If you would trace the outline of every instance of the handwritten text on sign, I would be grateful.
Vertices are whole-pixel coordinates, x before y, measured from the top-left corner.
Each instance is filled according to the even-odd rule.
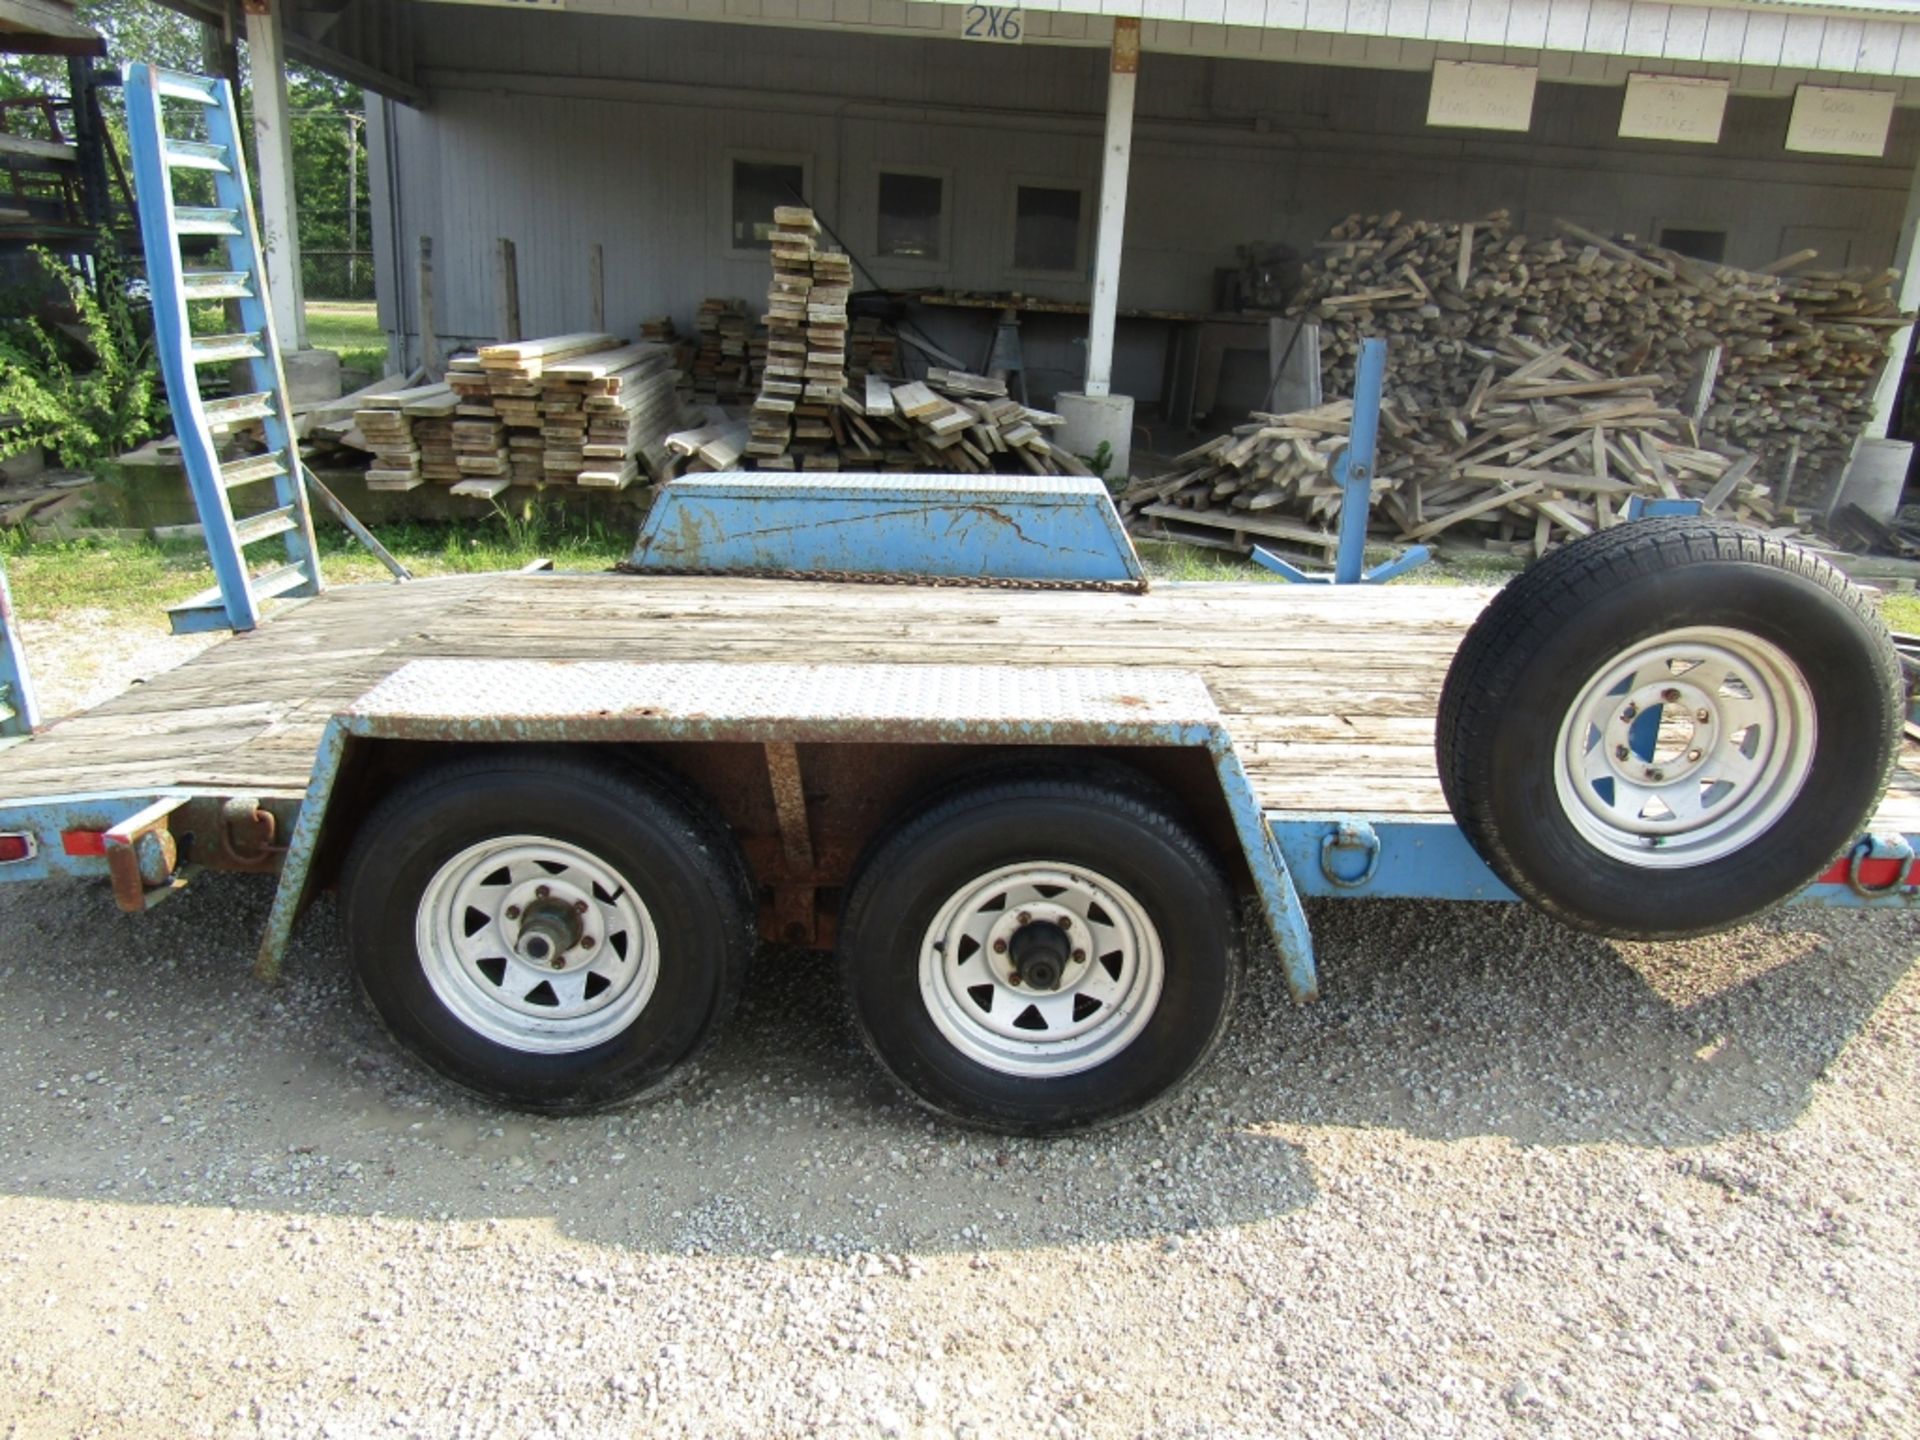
[[[1629,77],[1618,133],[1621,137],[1708,144],[1719,142],[1730,85],[1726,79],[1635,74]]]
[[[1884,155],[1895,99],[1891,92],[1800,85],[1797,90],[1785,147],[1789,151],[1875,157]]]
[[[1529,129],[1537,74],[1537,67],[1441,60],[1434,65],[1427,123],[1433,126],[1463,127],[1524,132]]]
[[[1021,43],[1024,30],[1024,16],[1021,7],[1002,7],[980,4],[968,4],[963,7],[961,19],[961,36],[965,39],[995,43]]]

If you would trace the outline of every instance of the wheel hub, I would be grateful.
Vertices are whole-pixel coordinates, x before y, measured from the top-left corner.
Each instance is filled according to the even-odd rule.
[[[1033,863],[1006,866],[979,876],[957,889],[930,925],[921,953],[921,996],[935,1025],[961,1052],[999,1072],[1034,1077],[1064,1076],[1097,1066],[1130,1044],[1154,1012],[1165,976],[1160,937],[1140,903],[1114,882],[1074,866]]]
[[[549,897],[540,899],[525,909],[515,937],[515,946],[520,955],[534,964],[543,964],[560,971],[583,962],[584,955],[572,953],[583,943],[584,931],[579,919],[585,908],[585,901],[576,904]]]
[[[469,847],[444,862],[423,893],[416,924],[416,941],[424,970],[437,995],[460,1020],[482,1036],[514,1049],[535,1053],[567,1053],[600,1044],[630,1026],[650,999],[659,975],[658,939],[651,917],[629,881],[582,845],[536,836],[504,836]]]
[[[1809,688],[1798,668],[1776,644],[1748,631],[1700,625],[1657,635],[1616,656],[1592,676],[1565,715],[1557,744],[1555,786],[1565,814],[1583,837],[1609,855],[1649,869],[1698,865],[1732,853],[1767,831],[1787,810],[1809,775],[1818,727]]]
[[[1067,969],[1072,962],[1072,948],[1066,931],[1060,924],[1047,920],[1035,920],[1019,926],[1007,944],[1012,966],[1011,978],[1014,983],[1034,990],[1051,992],[1059,989]]]

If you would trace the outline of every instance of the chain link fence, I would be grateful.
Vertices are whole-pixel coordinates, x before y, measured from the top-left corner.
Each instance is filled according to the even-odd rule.
[[[338,301],[372,301],[375,297],[375,283],[372,251],[324,250],[302,250],[302,281],[305,298],[309,300]]]

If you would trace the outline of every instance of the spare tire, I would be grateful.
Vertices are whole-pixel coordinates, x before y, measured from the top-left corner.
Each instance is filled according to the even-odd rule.
[[[1514,579],[1479,617],[1449,669],[1438,719],[1438,768],[1452,813],[1481,857],[1519,895],[1571,926],[1622,938],[1679,938],[1723,929],[1762,913],[1806,887],[1864,830],[1883,791],[1903,733],[1899,664],[1889,636],[1866,595],[1820,557],[1736,524],[1699,518],[1636,521],[1569,544]]]

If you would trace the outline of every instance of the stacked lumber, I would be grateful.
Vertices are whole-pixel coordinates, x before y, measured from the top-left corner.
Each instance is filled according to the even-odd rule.
[[[845,389],[840,400],[848,443],[862,468],[878,467],[898,471],[952,471],[978,473],[1023,469],[1040,475],[1091,474],[1083,462],[1047,437],[1063,421],[1061,416],[1029,407],[1007,397],[1005,381],[963,372],[932,369],[925,380],[893,385],[870,375],[859,390]]]
[[[642,460],[648,473],[658,473],[667,462],[665,436],[682,422],[670,349],[660,344],[644,342],[567,360],[548,369],[543,394],[544,436],[549,444],[542,463],[549,483],[568,481],[590,487],[623,489],[640,477]]]
[[[1702,434],[1721,446],[1755,453],[1762,475],[1778,486],[1800,465],[1828,472],[1843,462],[1868,419],[1890,338],[1901,326],[1894,272],[1835,273],[1804,270],[1815,252],[1801,252],[1759,272],[1703,262],[1628,237],[1608,238],[1563,220],[1552,237],[1528,237],[1501,211],[1469,224],[1408,219],[1399,213],[1351,216],[1332,228],[1307,271],[1296,305],[1322,326],[1328,391],[1349,390],[1360,340],[1372,334],[1394,341],[1391,385],[1409,411],[1464,404],[1478,370],[1473,356],[1510,337],[1566,348],[1571,358],[1607,376],[1658,375],[1657,399],[1698,419]]]
[[[368,483],[376,488],[410,489],[426,480],[451,482],[457,494],[493,498],[510,486],[568,484],[617,489],[665,472],[671,458],[664,437],[684,424],[671,348],[659,342],[624,343],[613,336],[593,332],[488,347],[449,360],[445,385],[368,396],[353,419],[377,457]]]
[[[408,491],[431,479],[445,479],[452,456],[445,439],[458,401],[453,391],[443,383],[367,396],[354,414],[354,424],[374,456],[366,474],[369,490]],[[430,427],[424,440],[416,428],[422,425]]]
[[[857,386],[862,384],[868,375],[890,376],[899,374],[897,336],[879,317],[863,316],[852,321],[847,336],[847,371],[850,382]]]
[[[1668,377],[1654,373],[1612,377],[1574,359],[1569,350],[1510,335],[1492,353],[1466,352],[1470,388],[1463,403],[1412,413],[1395,399],[1383,407],[1372,493],[1375,518],[1404,541],[1470,538],[1484,551],[1538,555],[1557,543],[1621,523],[1631,497],[1700,499],[1709,512],[1790,533],[1793,519],[1758,476],[1753,452],[1724,453],[1697,445],[1689,419],[1662,400]],[[1285,415],[1255,414],[1248,423],[1177,458],[1169,474],[1131,483],[1120,504],[1140,532],[1244,549],[1249,540],[1274,540],[1330,555],[1344,497],[1331,463],[1350,435],[1352,401],[1343,400]]]
[[[810,208],[777,206],[771,244],[772,277],[768,289],[766,359],[758,396],[753,403],[745,451],[761,469],[837,470],[844,431],[837,427],[838,402],[846,387],[847,302],[851,292],[851,261],[845,254],[822,247],[820,224]]]
[[[757,381],[751,366],[751,345],[755,322],[744,303],[733,299],[708,298],[700,303],[695,318],[696,346],[690,369],[693,399],[701,403],[741,403],[753,394]]]

